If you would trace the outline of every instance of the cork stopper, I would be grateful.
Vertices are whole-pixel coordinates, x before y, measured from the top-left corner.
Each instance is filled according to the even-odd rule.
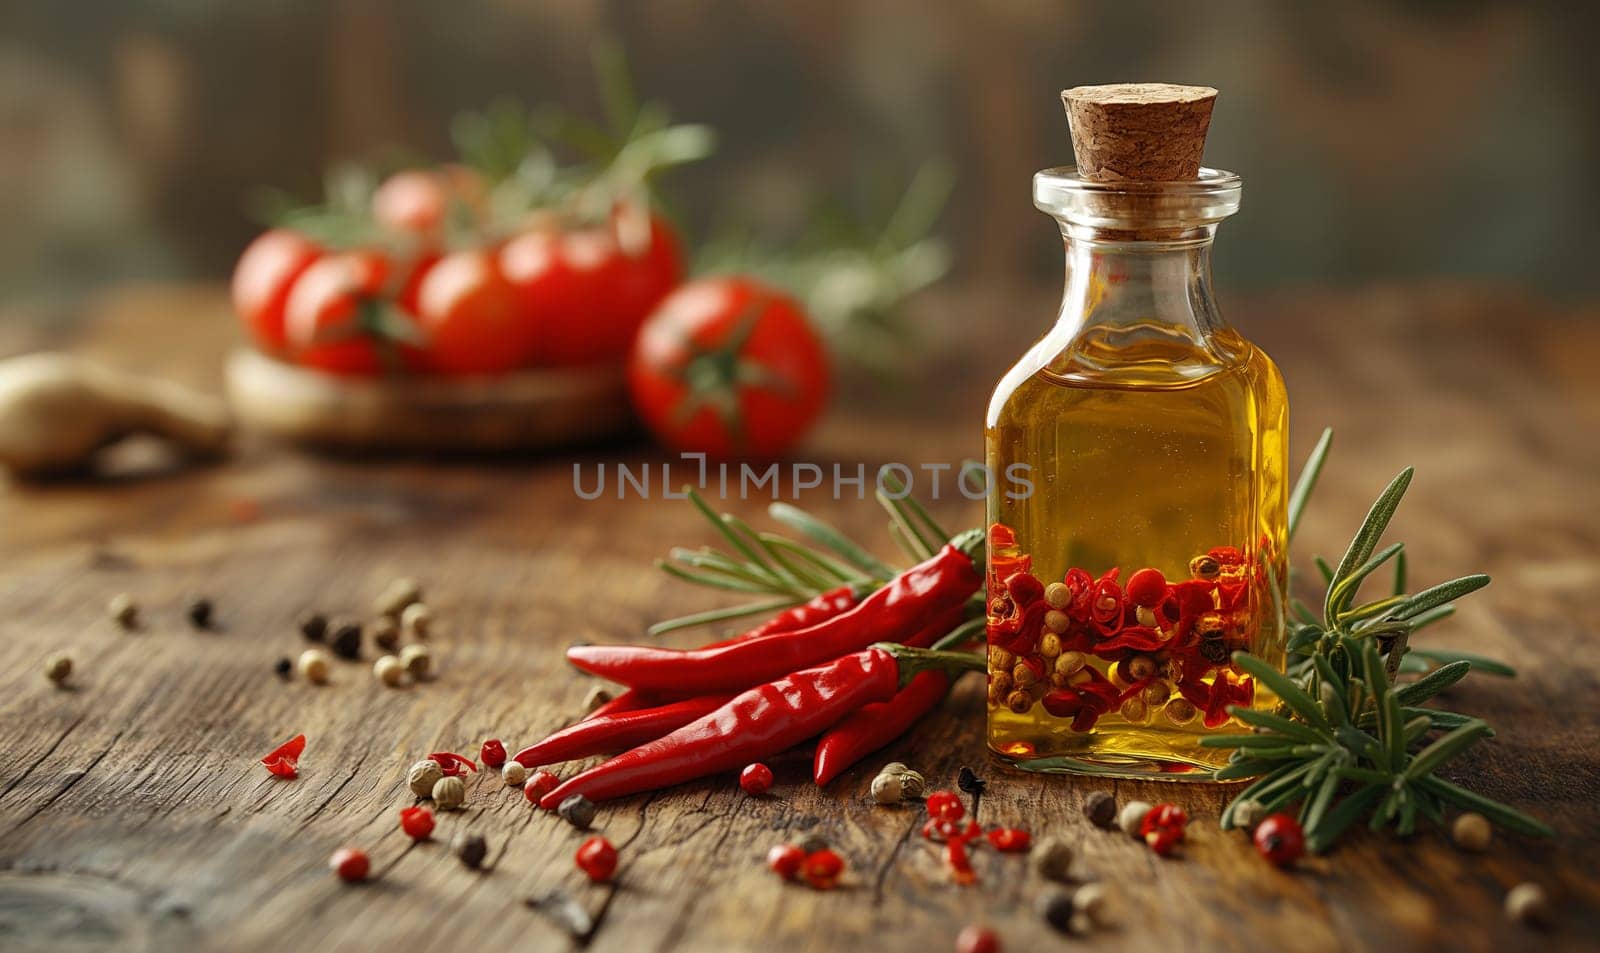
[[[1074,87],[1061,93],[1072,135],[1078,173],[1084,179],[1102,182],[1125,180],[1164,182],[1192,180],[1198,176],[1216,90],[1208,87],[1144,83]]]

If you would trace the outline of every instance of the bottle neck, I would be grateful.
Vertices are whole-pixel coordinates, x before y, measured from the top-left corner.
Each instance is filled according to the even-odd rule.
[[[1165,367],[1182,379],[1232,363],[1237,348],[1212,296],[1211,253],[1215,225],[1198,226],[1151,237],[1063,222],[1066,273],[1065,288],[1056,326],[1045,340],[1053,355],[1046,366],[1065,377],[1086,374],[1097,376],[1132,366],[1151,374]]]

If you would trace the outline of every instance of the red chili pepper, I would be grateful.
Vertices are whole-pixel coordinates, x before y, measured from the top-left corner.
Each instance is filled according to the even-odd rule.
[[[581,719],[586,721],[655,706],[659,703],[646,694],[629,689],[597,707]]]
[[[540,804],[547,809],[576,793],[597,801],[677,784],[708,775],[729,771],[778,753],[829,728],[863,705],[892,697],[901,683],[926,668],[959,667],[975,670],[984,664],[977,656],[900,649],[895,656],[885,649],[874,648],[844,656],[826,665],[800,671],[741,693],[721,708],[673,732],[579,774],[542,798]]]
[[[964,604],[980,583],[969,552],[952,543],[924,562],[902,573],[850,610],[811,627],[711,649],[681,651],[645,646],[576,646],[567,651],[568,660],[585,671],[646,691],[680,695],[742,690],[865,648],[876,641],[898,642],[916,635],[930,616]],[[969,547],[982,539],[964,538],[963,543]]]
[[[814,782],[820,786],[825,785],[868,754],[890,743],[915,725],[943,699],[950,685],[950,679],[943,671],[921,672],[889,701],[870,704],[849,716],[824,734],[818,743],[814,758]],[[959,622],[965,608],[958,608],[925,628],[923,632],[905,643],[914,647],[925,647]]]
[[[610,751],[622,751],[661,737],[715,710],[728,702],[732,696],[724,694],[699,697],[663,705],[589,719],[560,730],[542,740],[517,752],[513,759],[530,768],[582,758]]]
[[[834,617],[852,608],[860,602],[863,592],[852,586],[846,585],[818,594],[807,601],[779,612],[768,621],[741,634],[703,648],[737,643],[780,633],[807,628]]]
[[[463,774],[463,768],[476,772],[478,768],[473,760],[462,755],[449,752],[435,752],[428,755],[428,759],[435,760],[440,766],[444,776],[455,776]]]
[[[303,752],[306,745],[305,735],[300,734],[281,745],[266,756],[260,760],[269,772],[275,776],[291,779],[298,777],[297,767],[298,759]]]

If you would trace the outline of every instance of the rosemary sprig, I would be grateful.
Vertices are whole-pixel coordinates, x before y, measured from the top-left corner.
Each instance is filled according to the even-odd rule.
[[[765,597],[734,606],[686,615],[654,624],[647,631],[654,636],[683,628],[772,613],[846,584],[871,591],[898,573],[899,569],[878,559],[833,526],[797,506],[777,501],[768,507],[769,517],[802,537],[797,539],[771,532],[759,532],[733,515],[718,513],[693,489],[686,488],[687,497],[731,548],[675,548],[656,565],[674,577],[703,586]],[[890,518],[890,532],[911,559],[920,562],[953,538],[888,468],[879,471],[876,498]],[[955,631],[969,639],[973,630],[969,624]]]
[[[1436,770],[1494,732],[1483,719],[1419,706],[1475,669],[1510,677],[1511,667],[1476,655],[1439,649],[1410,649],[1412,633],[1451,614],[1453,601],[1488,584],[1489,576],[1466,575],[1409,595],[1403,543],[1377,548],[1410,482],[1413,470],[1406,468],[1380,494],[1336,567],[1314,557],[1326,587],[1321,614],[1295,599],[1279,617],[1289,632],[1289,661],[1286,674],[1248,653],[1235,653],[1234,661],[1283,702],[1285,715],[1234,707],[1230,712],[1253,732],[1203,738],[1203,746],[1233,749],[1229,764],[1215,772],[1218,780],[1256,778],[1223,812],[1222,827],[1236,827],[1247,804],[1255,815],[1298,806],[1309,849],[1322,852],[1363,817],[1373,831],[1391,826],[1402,835],[1412,834],[1421,818],[1441,824],[1445,806],[1476,811],[1505,828],[1534,836],[1550,836],[1550,828],[1529,816],[1437,777]],[[1328,429],[1319,440],[1290,498],[1289,528],[1292,535],[1328,454],[1332,433]],[[1389,594],[1365,603],[1357,601],[1363,584],[1381,568],[1394,564]],[[1398,674],[1425,671],[1420,679],[1401,684]]]

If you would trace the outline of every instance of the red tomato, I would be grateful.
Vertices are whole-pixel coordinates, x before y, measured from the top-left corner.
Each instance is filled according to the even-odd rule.
[[[486,190],[480,174],[468,168],[454,165],[436,169],[418,169],[402,171],[389,176],[372,195],[372,215],[377,224],[393,231],[426,237],[436,236],[443,228],[449,217],[464,206],[474,218],[481,210]]]
[[[438,373],[461,375],[501,373],[527,364],[534,353],[536,327],[526,319],[520,296],[498,271],[492,253],[480,249],[447,254],[428,270],[417,289],[417,316],[426,340],[422,360],[427,368]]]
[[[683,265],[680,243],[668,224],[653,215],[640,221],[648,222],[648,231],[638,237],[641,244],[633,251],[618,242],[634,240],[627,223],[619,214],[611,227],[562,231],[551,229],[529,232],[509,241],[500,254],[500,269],[520,294],[528,319],[539,327],[541,362],[563,366],[625,361],[638,329],[656,305],[682,279]]]
[[[385,369],[377,338],[367,321],[367,308],[380,305],[391,264],[380,255],[368,252],[352,252],[323,257],[306,270],[292,287],[286,303],[284,324],[288,349],[294,360],[302,365],[338,374],[373,375]]]
[[[822,410],[830,375],[825,351],[795,300],[747,278],[731,277],[691,281],[667,297],[640,329],[629,365],[629,382],[636,411],[660,441],[674,449],[723,457],[739,454],[766,458],[783,452],[805,433]]]
[[[231,292],[234,310],[259,348],[274,353],[282,351],[285,345],[284,312],[286,300],[295,281],[322,253],[320,248],[299,234],[285,229],[272,229],[257,237],[243,252],[232,275]]]

